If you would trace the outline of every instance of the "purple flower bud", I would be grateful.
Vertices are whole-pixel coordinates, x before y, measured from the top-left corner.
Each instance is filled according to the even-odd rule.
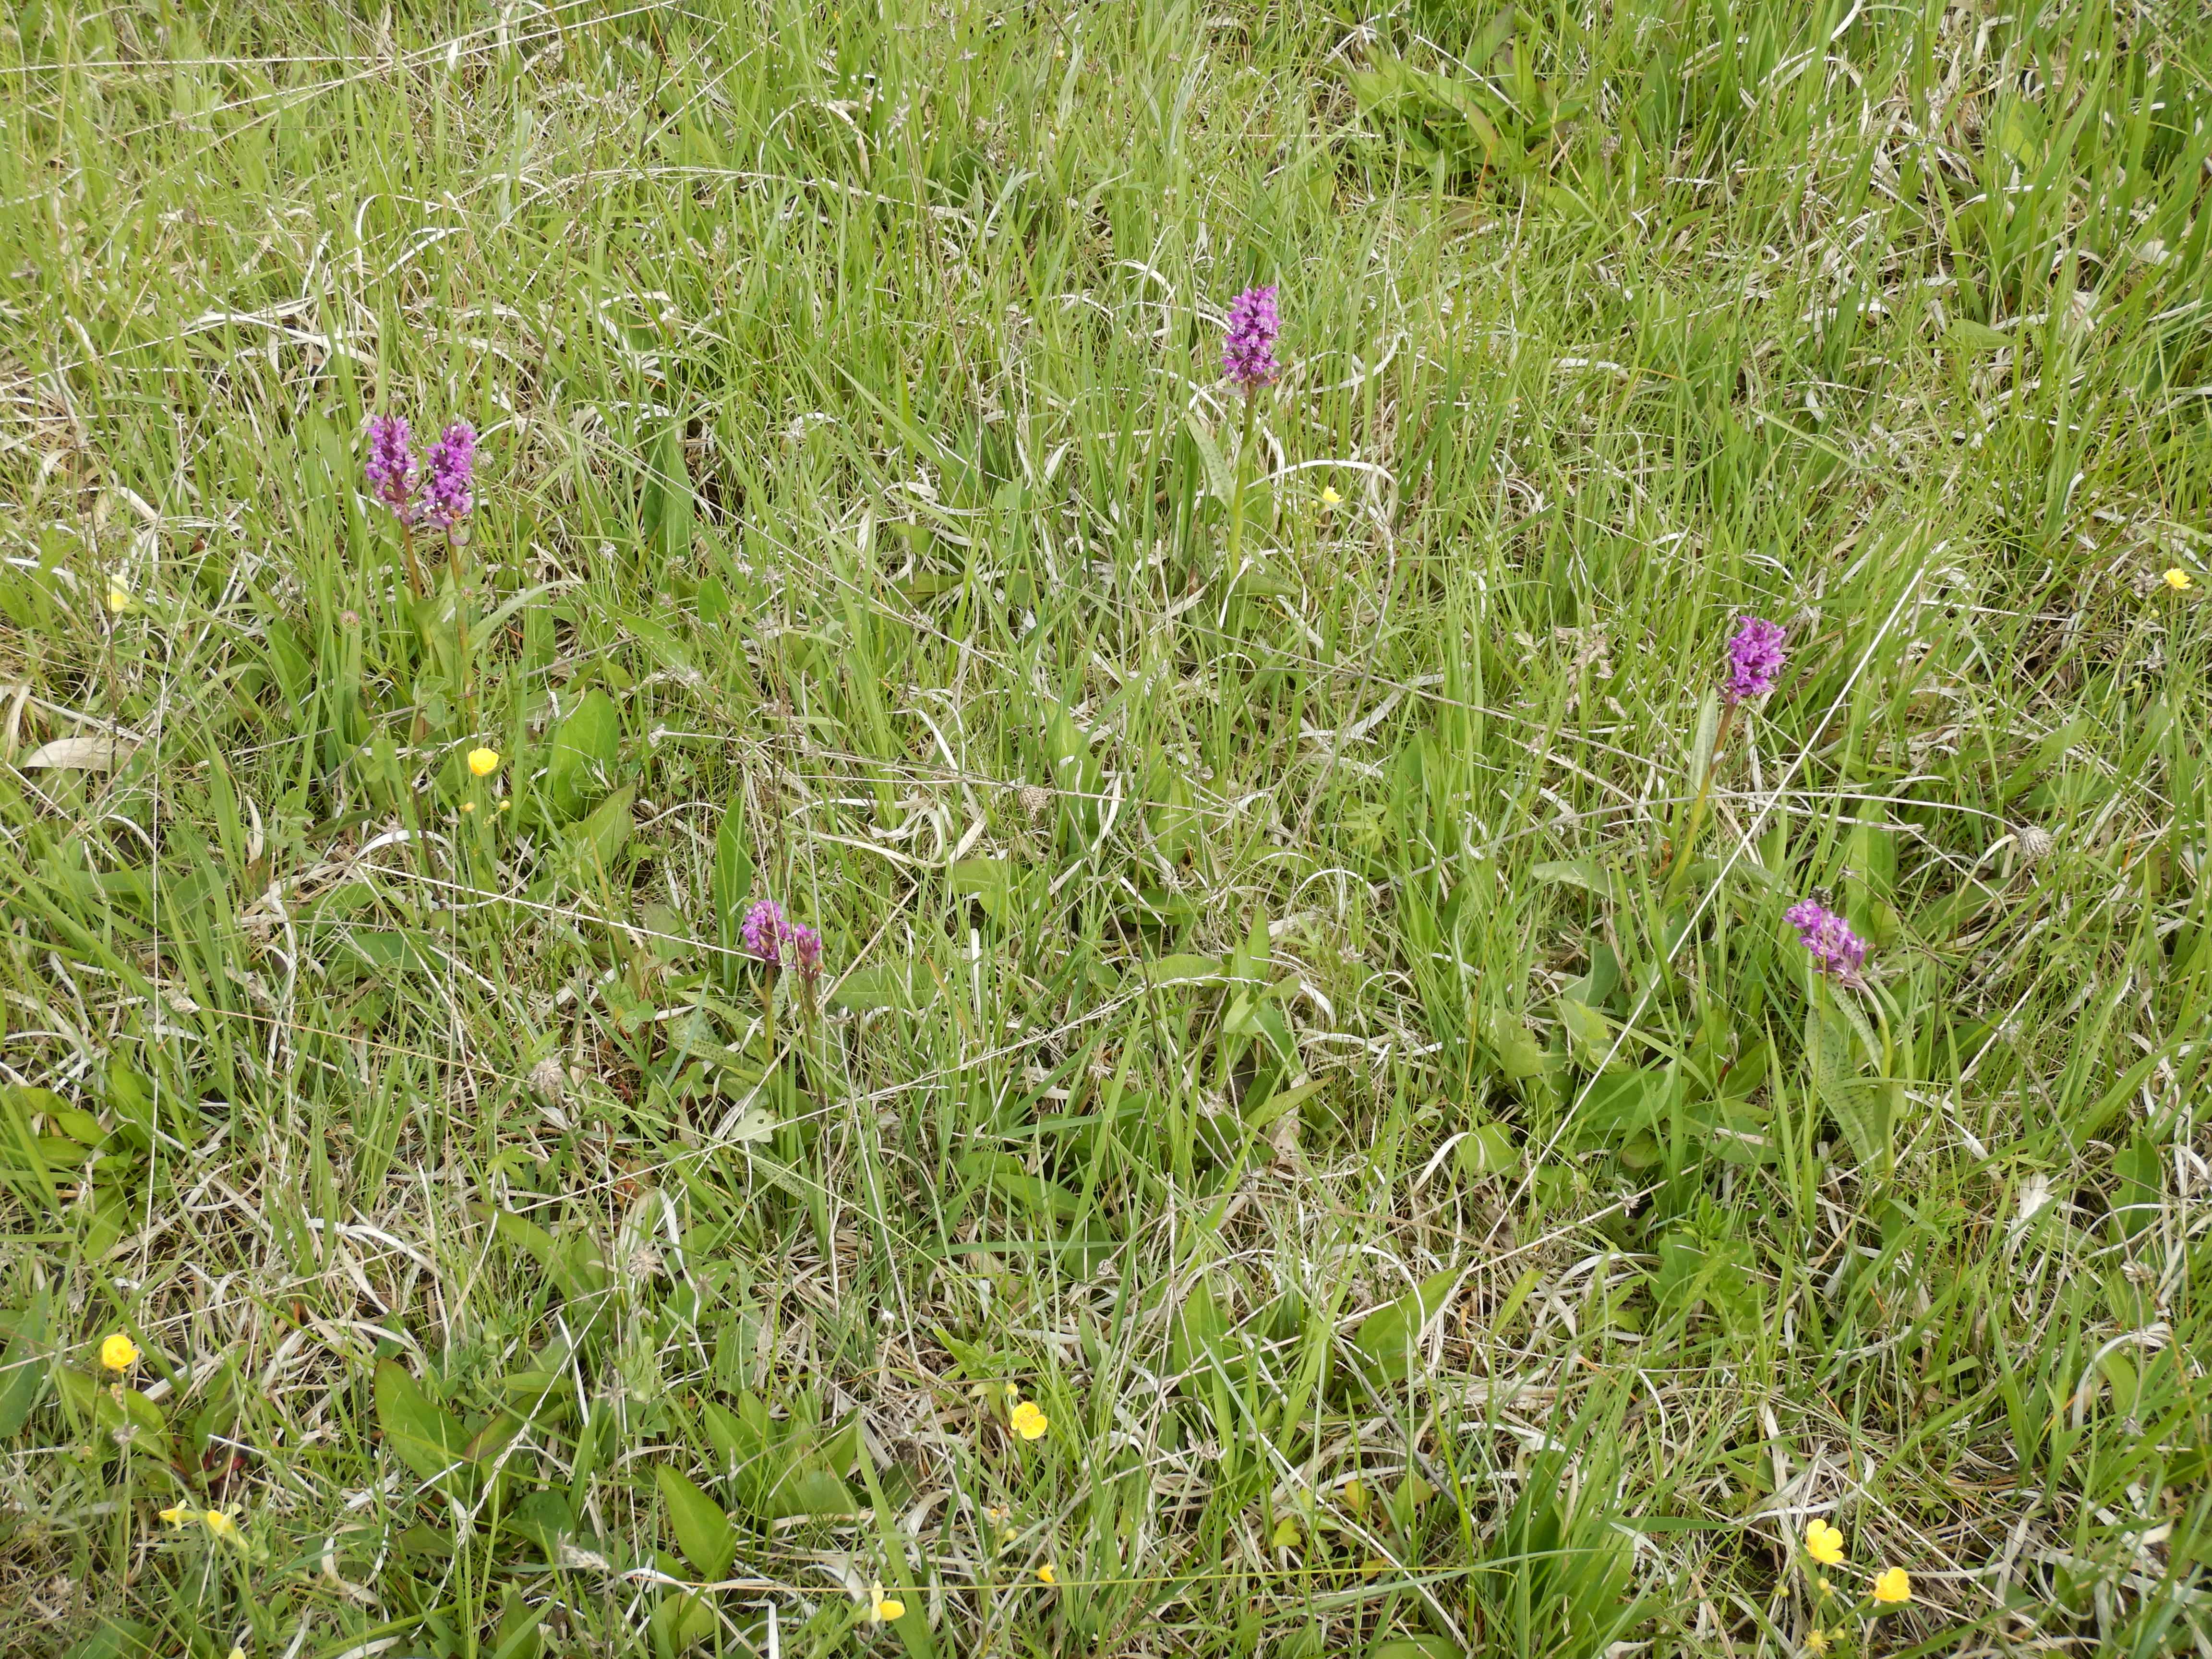
[[[745,950],[758,960],[774,968],[781,966],[781,947],[787,933],[783,908],[774,901],[764,899],[755,902],[747,912],[740,931]]]
[[[1745,617],[1729,645],[1730,674],[1722,694],[1729,705],[1740,704],[1771,690],[1784,665],[1784,630],[1778,624],[1756,617]]]
[[[476,434],[467,422],[455,422],[447,426],[428,449],[423,517],[438,528],[450,530],[470,514],[473,507],[472,480]]]
[[[1801,945],[1812,955],[1815,969],[1850,986],[1863,985],[1861,971],[1867,952],[1867,944],[1852,932],[1842,917],[1808,899],[1786,911],[1785,921],[1798,930]]]
[[[363,468],[370,494],[395,514],[403,523],[412,523],[415,511],[413,500],[418,475],[417,464],[411,449],[411,434],[408,421],[403,416],[372,416],[368,423],[368,454]]]
[[[1231,304],[1223,358],[1224,375],[1242,386],[1249,398],[1277,378],[1280,372],[1273,348],[1280,327],[1275,285],[1252,288],[1238,295]]]
[[[791,946],[795,967],[802,977],[811,981],[819,977],[822,970],[823,947],[822,938],[817,930],[805,924],[792,924],[787,928],[785,937]]]

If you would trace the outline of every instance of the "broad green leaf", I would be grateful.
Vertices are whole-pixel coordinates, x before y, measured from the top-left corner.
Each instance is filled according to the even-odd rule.
[[[1498,1013],[1481,1021],[1480,1038],[1508,1081],[1518,1084],[1551,1071],[1556,1062],[1535,1036],[1520,1019]]]
[[[508,1528],[537,1546],[546,1560],[557,1560],[561,1546],[574,1531],[574,1519],[568,1498],[558,1491],[548,1490],[529,1493],[518,1503],[505,1522]]]
[[[1195,954],[1174,954],[1145,964],[1142,975],[1147,983],[1157,987],[1171,986],[1218,987],[1226,983],[1227,973],[1221,958]]]
[[[1402,1381],[1415,1362],[1422,1330],[1444,1305],[1461,1278],[1459,1270],[1447,1270],[1431,1276],[1395,1301],[1371,1313],[1363,1321],[1352,1339],[1354,1347],[1368,1363],[1370,1372],[1379,1381]]]
[[[1611,892],[1610,878],[1601,860],[1587,858],[1540,862],[1530,866],[1529,874],[1534,880],[1577,886],[1602,897],[1609,896]]]
[[[83,1147],[97,1146],[105,1138],[105,1132],[94,1115],[82,1109],[64,1106],[49,1111],[46,1115],[52,1128]]]
[[[1850,993],[1838,993],[1833,1000],[1823,988],[1806,1013],[1805,1044],[1818,1098],[1840,1129],[1863,1169],[1887,1175],[1893,1159],[1893,1127],[1902,1100],[1902,1083],[1864,1073],[1879,1063],[1878,1041],[1856,1006],[1840,1000]]]
[[[662,568],[680,567],[690,555],[694,518],[694,494],[684,455],[683,422],[672,418],[657,434],[641,501],[641,527]]]
[[[614,861],[633,830],[632,805],[635,793],[634,786],[626,785],[603,801],[581,823],[568,832],[568,846],[586,871],[613,872]]]
[[[1242,1115],[1247,1126],[1255,1130],[1264,1128],[1285,1114],[1319,1092],[1326,1085],[1326,1079],[1309,1079],[1286,1086],[1275,1088],[1245,1108]]]
[[[624,632],[647,648],[647,654],[655,671],[671,670],[678,676],[688,678],[696,673],[688,647],[665,627],[642,617],[624,613],[617,618]]]
[[[913,1009],[926,1006],[934,995],[936,986],[925,964],[916,958],[907,961],[875,964],[854,969],[840,980],[829,1000],[831,1007],[858,1011],[878,1008]]]
[[[1465,1650],[1444,1638],[1430,1633],[1392,1639],[1368,1650],[1372,1659],[1466,1659]]]
[[[1010,918],[1013,907],[1015,872],[1012,861],[1000,858],[978,858],[962,860],[951,866],[947,877],[950,888],[954,896],[975,898],[993,921],[1003,923]]]
[[[48,1292],[42,1289],[34,1292],[22,1313],[16,1317],[7,1348],[0,1353],[0,1440],[12,1436],[21,1429],[41,1394],[46,1370],[36,1362],[45,1355],[51,1342]]]
[[[843,1479],[823,1468],[793,1468],[777,1482],[769,1497],[769,1519],[801,1516],[834,1516],[854,1514],[860,1505]]]
[[[571,821],[611,788],[620,741],[620,713],[605,691],[594,687],[556,728],[544,779],[545,800],[556,820]]]
[[[1017,1158],[1007,1153],[979,1151],[964,1154],[955,1163],[963,1176],[988,1186],[1034,1214],[1065,1219],[1082,1215],[1085,1206],[1078,1196],[1055,1183],[1029,1173]]]
[[[489,1659],[538,1659],[544,1645],[539,1623],[553,1604],[550,1601],[533,1606],[524,1601],[520,1589],[511,1581],[506,1587]]]
[[[607,1273],[596,1245],[581,1231],[555,1235],[520,1216],[503,1211],[492,1214],[495,1234],[528,1254],[552,1281],[566,1300],[586,1301],[605,1290]]]
[[[1510,1132],[1504,1124],[1486,1123],[1469,1131],[1455,1150],[1456,1163],[1462,1174],[1471,1177],[1497,1175],[1518,1167],[1521,1161]]]
[[[135,1620],[108,1619],[87,1637],[68,1650],[65,1659],[152,1659],[162,1650],[151,1627]]]
[[[1184,425],[1200,454],[1206,476],[1207,492],[1225,504],[1230,501],[1235,492],[1234,478],[1231,467],[1208,423],[1194,410],[1185,411]]]
[[[110,1434],[128,1430],[143,1437],[159,1456],[169,1456],[166,1417],[157,1405],[137,1389],[112,1382],[106,1375],[98,1376],[70,1367],[56,1365],[51,1373],[60,1394],[73,1407],[88,1415],[100,1430]]]
[[[741,951],[743,915],[753,892],[754,870],[741,795],[734,793],[723,810],[716,834],[712,896],[716,918],[718,940],[726,953]],[[726,955],[722,960],[720,979],[726,988],[735,988],[745,966],[737,955]]]
[[[668,1593],[655,1607],[647,1622],[656,1656],[660,1659],[672,1659],[709,1639],[720,1626],[716,1611],[709,1597],[686,1592]]]
[[[1764,1299],[1752,1270],[1752,1252],[1746,1240],[1733,1238],[1717,1243],[1705,1243],[1687,1233],[1677,1232],[1660,1241],[1661,1266],[1655,1296],[1664,1312],[1686,1315],[1699,1303],[1718,1316],[1729,1331],[1741,1333],[1756,1328]]]
[[[1556,1001],[1557,1011],[1579,1058],[1592,1066],[1606,1061],[1613,1051],[1613,1027],[1606,1016],[1571,996],[1562,994]]]
[[[737,1543],[735,1530],[721,1508],[684,1474],[665,1465],[656,1469],[656,1480],[680,1549],[703,1581],[719,1581],[727,1577],[735,1556]]]
[[[1585,1146],[1618,1146],[1641,1131],[1654,1130],[1665,1125],[1677,1091],[1677,1080],[1670,1073],[1642,1068],[1625,1068],[1601,1074],[1589,1084],[1573,1124],[1577,1143]]]
[[[411,1376],[393,1359],[381,1359],[375,1372],[374,1399],[377,1420],[387,1447],[424,1480],[434,1480],[465,1461],[470,1437],[459,1419],[429,1401]]]
[[[1951,319],[1943,335],[1943,343],[1955,350],[1976,354],[2002,349],[2017,343],[2011,336],[1982,324],[1962,318]]]

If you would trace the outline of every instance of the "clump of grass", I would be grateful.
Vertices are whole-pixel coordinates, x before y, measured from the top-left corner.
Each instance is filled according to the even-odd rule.
[[[809,6],[672,8],[23,9],[0,37],[5,520],[0,617],[0,1602],[13,1653],[309,1656],[770,1654],[2174,1651],[2203,1645],[2207,1419],[2197,1368],[2206,944],[2207,40],[2179,15],[2064,3],[2030,14],[1648,0],[1581,8]],[[402,476],[386,416],[447,446]]]

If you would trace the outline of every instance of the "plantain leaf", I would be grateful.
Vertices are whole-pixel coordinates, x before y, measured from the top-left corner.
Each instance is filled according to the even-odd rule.
[[[470,1437],[459,1419],[432,1403],[405,1370],[392,1358],[380,1361],[375,1375],[374,1400],[378,1424],[387,1446],[424,1480],[434,1480],[466,1461]]]
[[[556,820],[572,821],[611,787],[611,770],[618,757],[621,719],[615,705],[604,691],[594,687],[556,728],[544,781],[546,800]]]
[[[5,1352],[0,1352],[0,1439],[9,1437],[21,1430],[38,1401],[45,1378],[44,1369],[34,1363],[49,1345],[49,1297],[45,1290],[34,1292],[27,1306],[16,1319]]]
[[[1403,1381],[1410,1372],[1423,1329],[1443,1307],[1462,1276],[1457,1270],[1447,1270],[1432,1275],[1394,1302],[1367,1316],[1353,1335],[1352,1345],[1367,1364],[1370,1374],[1380,1382]]]
[[[735,1558],[737,1541],[735,1531],[726,1515],[713,1499],[681,1472],[665,1466],[656,1469],[656,1480],[681,1552],[704,1581],[717,1581],[726,1577]]]
[[[568,832],[568,846],[586,870],[610,870],[616,857],[628,840],[633,828],[631,811],[635,787],[626,785],[603,801],[582,823]]]

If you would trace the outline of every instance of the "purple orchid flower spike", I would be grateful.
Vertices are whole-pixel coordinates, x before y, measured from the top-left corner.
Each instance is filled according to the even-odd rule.
[[[1811,955],[1815,970],[1844,985],[1863,988],[1863,969],[1868,949],[1866,943],[1853,933],[1843,917],[1809,899],[1786,911],[1785,921],[1798,931],[1800,943]]]
[[[466,422],[449,423],[428,449],[423,515],[430,524],[450,532],[473,510],[473,465],[477,434]]]
[[[1742,618],[1739,629],[1729,643],[1730,673],[1722,695],[1731,707],[1758,697],[1773,690],[1785,663],[1784,630],[1777,624],[1753,616]]]
[[[773,969],[782,966],[782,947],[787,936],[787,927],[782,908],[772,899],[757,901],[748,910],[740,930],[744,949],[755,958]]]
[[[1249,288],[1231,301],[1223,358],[1223,373],[1250,398],[1277,378],[1281,371],[1273,349],[1280,328],[1276,285]]]
[[[811,983],[820,976],[823,969],[823,943],[819,931],[806,924],[789,924],[784,936],[791,949],[793,963],[801,977]]]
[[[365,478],[372,496],[392,511],[404,525],[412,523],[416,511],[415,496],[419,469],[412,448],[410,424],[403,416],[371,416],[368,423],[368,455],[364,465]]]

